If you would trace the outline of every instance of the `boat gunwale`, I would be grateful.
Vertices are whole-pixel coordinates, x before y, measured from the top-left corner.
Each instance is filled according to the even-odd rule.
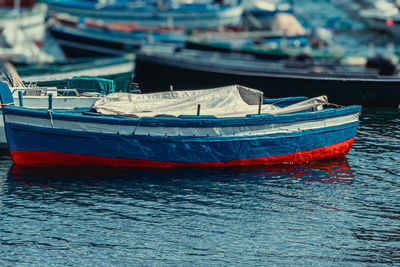
[[[171,142],[180,142],[184,141],[191,142],[238,142],[263,138],[286,138],[299,137],[299,135],[314,135],[323,133],[339,131],[358,127],[359,122],[357,121],[337,125],[333,125],[319,128],[307,129],[290,132],[282,132],[246,135],[241,136],[239,135],[218,135],[214,136],[198,135],[184,135],[180,136],[162,135],[157,135],[137,134],[133,133],[129,135],[125,134],[98,132],[97,133],[93,132],[81,131],[59,128],[43,127],[32,125],[8,122],[7,125],[10,129],[15,130],[40,133],[52,135],[65,136],[65,135],[93,139],[98,139],[98,137],[115,139],[116,137],[123,138],[134,138],[139,140],[146,141],[162,142],[166,141]]]
[[[69,110],[65,109],[55,110],[51,112],[51,120],[77,121],[84,123],[92,123],[118,125],[124,125],[156,127],[186,127],[184,128],[197,127],[205,128],[210,127],[225,127],[263,125],[282,123],[293,123],[303,121],[318,120],[349,115],[359,116],[361,113],[361,106],[355,105],[337,108],[329,108],[322,110],[283,114],[272,115],[267,113],[257,114],[249,114],[243,117],[224,117],[220,118],[208,115],[183,115],[176,117],[144,117],[136,118],[119,115],[104,115],[95,113],[95,116],[83,114],[91,109],[79,109]],[[48,109],[40,110],[8,105],[3,105],[3,112],[5,116],[12,115],[50,119],[50,114]]]
[[[80,13],[84,12],[89,13],[98,12],[102,12],[108,15],[114,15],[114,12],[124,12],[121,14],[133,17],[140,15],[144,16],[139,18],[155,18],[171,15],[171,14],[180,16],[180,17],[200,15],[208,14],[231,13],[240,11],[242,14],[243,8],[240,4],[236,5],[229,5],[225,6],[223,5],[203,4],[204,8],[191,9],[183,7],[176,8],[172,8],[164,10],[158,8],[154,6],[133,7],[125,6],[109,5],[98,8],[95,4],[70,3],[68,2],[46,1],[50,12],[74,13],[75,12]]]
[[[72,35],[77,37],[88,38],[102,41],[118,43],[122,43],[126,45],[130,45],[137,46],[142,45],[147,43],[147,35],[139,36],[142,33],[137,34],[125,33],[114,33],[108,30],[94,30],[89,28],[85,29],[76,29],[76,28],[63,25],[53,25],[50,27],[50,31],[59,33],[64,34]],[[169,43],[176,43],[180,42],[183,44],[185,41],[185,34],[178,35],[177,33],[173,36],[178,38],[170,40],[160,38],[160,40],[155,40],[160,42]],[[164,34],[150,33],[151,37],[172,36],[169,34]],[[179,36],[181,40],[177,41]]]
[[[160,66],[169,66],[185,70],[191,70],[209,73],[216,73],[228,75],[240,75],[252,77],[262,77],[283,78],[287,78],[301,80],[324,81],[358,82],[368,82],[391,83],[400,83],[400,76],[393,77],[380,75],[369,75],[365,77],[349,77],[330,75],[326,73],[303,73],[299,74],[273,70],[262,71],[258,70],[247,70],[243,68],[234,67],[214,62],[211,64],[198,64],[202,62],[193,63],[195,58],[186,59],[182,58],[175,58],[171,55],[161,55],[143,52],[138,52],[136,55],[136,65],[140,65],[137,62],[141,61],[159,65]]]

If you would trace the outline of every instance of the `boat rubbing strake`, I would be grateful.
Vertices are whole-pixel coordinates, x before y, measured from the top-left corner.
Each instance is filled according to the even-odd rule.
[[[92,165],[150,167],[188,167],[253,165],[308,162],[345,156],[351,147],[356,133],[361,106],[338,107],[328,104],[326,96],[308,99],[302,97],[278,99],[263,99],[260,91],[238,86],[229,86],[215,89],[188,91],[176,91],[138,95],[123,93],[112,94],[97,102],[93,107],[67,110],[30,109],[13,105],[7,90],[1,90],[4,119],[9,148],[13,162],[20,165]]]

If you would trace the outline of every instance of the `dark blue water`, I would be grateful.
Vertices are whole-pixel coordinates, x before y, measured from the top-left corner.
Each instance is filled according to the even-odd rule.
[[[0,157],[0,266],[46,266],[50,265],[83,266],[171,265],[176,266],[208,265],[291,266],[304,265],[327,266],[367,266],[400,265],[400,113],[395,109],[366,109],[362,117],[360,131],[353,147],[346,159],[299,165],[219,169],[109,169],[75,168],[54,169],[13,167],[8,156]],[[311,17],[314,24],[321,25],[330,15],[339,16],[344,20],[352,19],[326,1],[297,0],[304,17]],[[337,36],[338,43],[350,50],[366,49],[369,41],[377,40],[384,44],[389,37],[372,33],[361,26],[351,32],[344,31]]]
[[[5,155],[0,162],[0,266],[24,265],[29,266],[58,265],[90,266],[161,265],[286,265],[348,266],[353,265],[400,265],[400,135],[399,131],[400,113],[395,109],[364,109],[360,130],[367,132],[358,134],[354,147],[345,159],[300,165],[219,169],[113,169],[71,168],[57,169],[13,167],[9,158]]]

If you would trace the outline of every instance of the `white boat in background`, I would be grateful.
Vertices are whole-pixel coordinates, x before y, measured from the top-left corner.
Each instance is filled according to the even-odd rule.
[[[37,45],[37,43],[26,35],[24,30],[17,24],[8,24],[3,30],[0,34],[0,58],[4,60],[11,61],[15,63],[32,64],[36,64],[51,63],[55,61],[55,57],[43,51],[43,49]]]
[[[36,63],[49,63],[55,61],[53,56],[42,51],[41,47],[45,38],[45,19],[47,8],[45,4],[34,4],[34,1],[15,1],[14,6],[10,6],[8,2],[0,2],[0,59],[7,61],[11,61],[15,63],[31,64]]]
[[[45,38],[45,18],[47,11],[47,6],[43,4],[35,4],[34,6],[21,8],[21,7],[17,5],[12,8],[10,7],[4,7],[0,8],[0,26],[2,29],[13,28],[19,28],[25,36],[25,39],[31,40],[37,42],[43,42]]]

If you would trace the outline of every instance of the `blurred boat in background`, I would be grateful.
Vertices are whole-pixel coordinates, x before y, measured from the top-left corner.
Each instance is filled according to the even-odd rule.
[[[382,32],[386,32],[390,34],[394,37],[400,40],[400,30],[398,29],[400,24],[400,17],[399,6],[396,1],[384,0],[376,0],[354,1],[350,2],[345,0],[335,0],[334,3],[358,18],[362,21],[371,29],[375,31]]]
[[[112,79],[122,91],[130,91],[134,69],[133,59],[127,59],[126,55],[138,52],[136,80],[146,89],[166,87],[171,84],[179,88],[179,84],[192,85],[186,79],[196,80],[199,72],[206,77],[193,87],[208,87],[238,83],[267,90],[273,97],[285,87],[287,97],[295,94],[297,90],[304,90],[307,97],[322,94],[336,95],[331,97],[335,102],[374,105],[392,105],[391,101],[377,94],[380,89],[392,90],[398,83],[397,61],[382,57],[368,58],[362,54],[348,53],[336,43],[334,30],[308,24],[298,18],[292,3],[274,0],[232,1],[194,0],[147,1],[88,1],[48,0],[48,31],[56,44],[62,48],[63,60],[57,60],[27,37],[10,27],[4,30],[3,42],[4,58],[14,63],[24,82],[44,86],[66,87],[69,80],[75,76],[88,76]],[[368,1],[357,1],[351,3],[364,9],[385,8],[384,0],[378,2]],[[165,46],[165,51],[159,51],[153,47]],[[335,0],[336,4],[346,7],[345,3]],[[18,34],[16,43],[10,37]],[[359,95],[350,98],[344,93]]]
[[[26,39],[40,43],[44,41],[45,35],[45,18],[47,10],[47,6],[41,3],[36,4],[35,1],[0,1],[0,27],[3,31],[8,29],[7,33],[2,34],[7,34],[7,38],[13,38],[14,41],[19,41],[19,33],[14,32],[16,28],[21,31],[24,35]]]
[[[380,0],[370,4],[370,7],[360,10],[359,15],[360,17],[371,29],[379,31],[389,31],[390,27],[392,27],[394,23],[393,20],[399,13],[399,11],[394,2],[390,2],[385,0]]]
[[[277,14],[274,17],[269,31],[247,31],[197,34],[189,37],[186,42],[186,48],[210,51],[231,52],[255,55],[260,58],[276,59],[289,58],[297,58],[301,59],[310,58],[328,58],[339,59],[345,56],[344,49],[334,44],[332,40],[332,34],[329,30],[321,28],[317,28],[311,31],[304,28],[292,14]]]
[[[55,38],[68,58],[82,57],[122,56],[127,53],[131,53],[142,45],[152,43],[163,43],[184,44],[188,32],[182,28],[152,27],[144,27],[131,24],[115,23],[105,23],[99,20],[87,19],[81,21],[76,17],[55,15],[50,19],[51,23],[49,27],[49,33]]]
[[[139,83],[144,92],[152,91],[163,88],[168,89],[170,85],[177,89],[196,89],[215,86],[221,86],[239,83],[252,88],[258,88],[263,91],[266,97],[280,97],[300,95],[311,97],[324,94],[329,96],[334,102],[346,104],[359,104],[373,106],[397,106],[400,101],[400,77],[397,72],[397,65],[384,61],[362,58],[347,58],[340,61],[334,60],[307,60],[303,61],[289,60],[274,61],[258,59],[250,55],[219,53],[185,49],[174,50],[169,47],[159,47],[149,46],[136,53],[136,61],[135,82]]]
[[[135,24],[142,26],[153,27],[172,27],[195,28],[215,28],[219,26],[240,25],[243,8],[239,3],[234,3],[230,5],[222,5],[216,2],[210,3],[192,3],[160,1],[102,1],[96,2],[85,0],[76,1],[66,0],[47,0],[49,13],[65,13],[73,16],[82,17],[88,17],[103,20],[108,23],[113,22]]]
[[[0,59],[10,61],[17,63],[31,64],[32,63],[46,63],[54,61],[54,56],[42,51],[42,46],[45,39],[45,18],[47,10],[47,6],[41,3],[36,4],[36,1],[2,1],[0,4]]]
[[[134,71],[135,59],[134,55],[126,55],[122,57],[85,58],[75,59],[69,59],[64,62],[48,64],[33,64],[16,66],[17,71],[21,78],[25,84],[32,84],[43,87],[49,87],[66,88],[68,81],[74,77],[84,76],[91,77],[100,77],[114,81],[118,91],[128,92],[131,90]]]
[[[203,15],[196,13],[196,9],[202,12],[210,7],[218,7],[222,9],[237,7],[243,7],[249,15],[253,11],[260,16],[268,17],[268,23],[259,22],[260,29],[277,30],[282,30],[282,35],[291,37],[285,38],[274,38],[274,44],[279,40],[290,40],[295,33],[300,36],[293,42],[301,42],[301,35],[306,35],[305,31],[297,20],[290,13],[294,13],[289,4],[282,4],[278,1],[248,1],[239,5],[239,1],[205,1],[165,1],[163,8],[159,7],[162,1],[154,2],[133,1],[127,2],[120,1],[113,4],[97,2],[100,7],[94,9],[92,14],[86,14],[84,10],[70,8],[85,5],[93,7],[96,3],[85,1],[77,3],[64,1],[49,1],[50,24],[49,31],[62,48],[67,57],[120,56],[127,52],[131,52],[143,45],[149,44],[166,43],[184,45],[186,40],[190,36],[196,36],[202,33],[215,33],[215,37],[220,33],[242,31],[249,27],[244,20],[237,23],[229,23],[208,21],[211,25],[194,25],[189,23],[175,24],[165,24],[158,21],[158,14],[147,19],[154,22],[124,19],[119,15],[120,20],[110,20],[100,14],[105,10],[124,9],[121,7],[131,8],[130,17],[136,18],[134,10],[142,10],[139,12],[150,12],[146,9],[155,9],[159,11],[174,10],[182,15],[194,16],[198,19],[207,19]],[[270,51],[279,57],[280,51]]]

